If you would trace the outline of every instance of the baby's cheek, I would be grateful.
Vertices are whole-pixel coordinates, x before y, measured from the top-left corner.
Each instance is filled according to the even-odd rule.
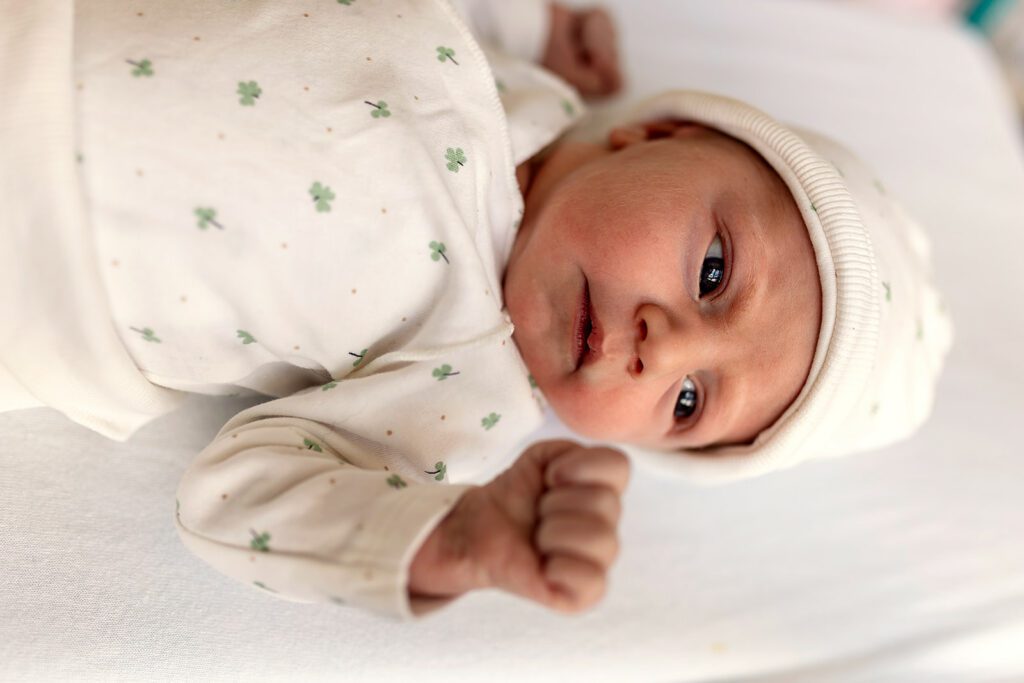
[[[630,402],[628,392],[591,390],[577,386],[564,388],[553,397],[549,397],[549,401],[561,420],[572,430],[586,437],[597,439],[619,440],[630,438],[635,435],[640,427],[635,408]]]

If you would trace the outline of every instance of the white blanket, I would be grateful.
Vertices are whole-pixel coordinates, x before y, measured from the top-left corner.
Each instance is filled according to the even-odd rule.
[[[978,39],[950,25],[923,25],[840,4],[799,0],[752,3],[745,0],[616,0],[634,98],[668,86],[703,88],[748,100],[774,116],[840,138],[868,162],[933,236],[935,267],[958,333],[931,420],[914,440],[882,452],[814,464],[721,488],[687,488],[636,470],[624,504],[623,549],[604,602],[592,613],[569,619],[495,592],[470,595],[422,625],[398,625],[336,607],[284,604],[211,572],[180,545],[173,528],[174,490],[187,462],[245,402],[196,397],[182,411],[150,425],[128,443],[112,443],[45,408],[0,415],[0,532],[4,540],[0,594],[0,680],[118,680],[629,681],[942,681],[1024,679],[1024,508],[1020,503],[1024,466],[1018,434],[1024,408],[1021,340],[1024,335],[1024,282],[1017,261],[1024,248],[1024,159],[1020,131],[991,55]]]

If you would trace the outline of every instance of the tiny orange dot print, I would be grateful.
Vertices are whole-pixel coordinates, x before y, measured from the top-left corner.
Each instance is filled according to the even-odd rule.
[[[232,434],[232,438],[238,438],[238,434],[236,433],[237,434]]]
[[[250,556],[250,562],[254,562],[255,561],[255,557],[254,556]]]
[[[352,294],[356,294],[357,293],[357,289],[355,288],[354,287],[351,291]]]
[[[285,242],[281,243],[281,248],[283,249],[287,249],[288,247],[287,243],[283,243]]]
[[[392,430],[387,430],[387,435],[390,436],[394,433],[393,432]]]
[[[141,12],[137,12],[137,16],[140,17],[144,16],[144,13],[140,11]]]
[[[220,140],[224,140],[225,138],[225,134],[222,132],[218,132],[218,137]]]
[[[304,91],[309,91],[309,86],[303,86]]]
[[[333,485],[334,484],[336,483],[334,478],[331,478],[329,481],[329,483]]]
[[[402,322],[406,322],[407,320],[407,318],[406,317],[402,317]]]
[[[300,346],[298,345],[296,345],[292,348],[295,350],[299,350],[300,348]]]
[[[119,261],[115,259],[111,263],[112,266],[115,267],[119,266]]]
[[[226,493],[222,493],[222,499],[226,499],[228,498],[228,494]]]
[[[382,214],[386,214],[387,213],[387,209],[386,208],[382,208],[381,211]]]
[[[76,88],[79,90],[82,90],[84,86],[83,87],[83,83],[80,82],[76,84]]]
[[[181,296],[180,299],[183,303],[187,302],[187,296]]]
[[[446,415],[441,415],[440,418],[442,421],[446,419]]]
[[[303,16],[307,18],[310,16],[308,13],[303,13]]]
[[[136,174],[138,177],[142,177],[144,174],[143,170],[141,169],[136,169]]]
[[[332,133],[333,129],[331,127],[327,127],[326,130],[327,133]]]
[[[201,40],[200,36],[194,36],[192,40],[197,42]]]
[[[384,467],[385,471],[389,471],[389,467],[385,465]]]

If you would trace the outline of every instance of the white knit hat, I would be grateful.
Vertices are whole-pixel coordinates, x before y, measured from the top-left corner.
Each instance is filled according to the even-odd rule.
[[[822,321],[812,365],[804,387],[786,411],[748,445],[665,452],[624,445],[623,449],[653,469],[700,483],[716,483],[750,477],[791,466],[811,458],[836,456],[882,446],[909,436],[930,414],[938,376],[952,340],[952,326],[929,275],[929,244],[922,231],[887,194],[883,185],[853,154],[834,141],[809,131],[784,126],[759,110],[733,99],[696,91],[673,91],[651,98],[588,132],[602,136],[615,124],[667,118],[695,121],[748,144],[773,167],[792,193],[806,225],[816,257],[822,291]]]

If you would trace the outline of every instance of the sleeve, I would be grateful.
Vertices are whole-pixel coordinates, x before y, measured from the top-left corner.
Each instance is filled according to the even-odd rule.
[[[550,3],[545,0],[452,0],[453,5],[463,18],[478,41],[494,46],[511,55],[531,62],[540,62],[543,58],[550,29]]]
[[[409,598],[408,569],[421,545],[470,485],[435,484],[416,480],[419,474],[408,465],[399,473],[396,459],[374,444],[316,421],[290,417],[269,417],[241,424],[236,415],[185,471],[177,492],[176,529],[186,547],[223,574],[287,600],[302,602],[330,602],[358,607],[407,622],[447,605],[454,599]]]

